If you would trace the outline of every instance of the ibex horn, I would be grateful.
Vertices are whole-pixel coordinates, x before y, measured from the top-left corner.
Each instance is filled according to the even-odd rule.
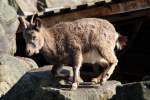
[[[22,24],[23,24],[24,28],[27,28],[27,24],[29,24],[29,22],[27,22],[24,16],[20,16],[19,19]]]
[[[34,18],[37,13],[35,12],[32,17],[31,20],[31,22],[29,23],[33,24],[33,22]]]

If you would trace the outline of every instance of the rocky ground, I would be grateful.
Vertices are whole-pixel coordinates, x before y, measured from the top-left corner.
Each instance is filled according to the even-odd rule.
[[[90,83],[82,83],[77,90],[70,90],[70,86],[72,86],[66,82],[69,82],[65,79],[61,78],[54,78],[50,71],[52,67],[50,66],[44,66],[46,67],[38,68],[38,69],[27,72],[13,87],[13,88],[4,95],[1,99],[4,100],[150,100],[150,81],[136,82],[134,83],[122,84],[118,81],[113,80],[111,81],[106,82],[106,84],[102,85],[94,85]],[[70,71],[72,70],[68,69],[68,70],[64,67],[62,71],[64,70],[69,72]],[[64,75],[66,76],[70,75],[68,74]]]

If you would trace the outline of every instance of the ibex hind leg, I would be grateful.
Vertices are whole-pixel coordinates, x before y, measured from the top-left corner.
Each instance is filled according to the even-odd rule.
[[[100,59],[99,63],[104,69],[102,73],[95,79],[97,79],[96,82],[101,82],[99,83],[103,84],[109,79],[113,72],[118,62],[118,61],[115,54],[113,49],[106,48],[98,46],[96,46],[97,49],[99,53],[103,58],[103,60]]]
[[[102,69],[102,73],[99,75],[98,76],[98,77],[92,79],[92,81],[94,84],[99,83],[100,83],[102,79],[105,74],[105,72],[104,74],[105,70],[109,68],[109,63],[107,62],[108,61],[103,58],[100,59],[100,60],[96,62],[96,63],[100,65],[100,67],[104,68]],[[95,65],[94,67],[96,67]]]
[[[115,54],[113,50],[109,49],[108,49],[103,52],[103,56],[106,58],[109,63],[109,65],[104,71],[102,74],[102,77],[100,83],[102,84],[106,82],[110,77],[114,71],[115,68],[118,63],[118,59],[117,59]]]

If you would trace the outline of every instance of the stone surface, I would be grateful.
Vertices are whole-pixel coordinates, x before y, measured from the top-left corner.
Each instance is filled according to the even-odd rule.
[[[7,38],[5,34],[5,30],[4,30],[2,25],[0,23],[0,53],[8,53],[9,51],[8,39]]]
[[[0,97],[6,93],[14,84],[16,84],[17,81],[28,71],[32,69],[34,69],[38,68],[37,64],[35,62],[28,58],[22,58],[14,57],[10,55],[6,54],[0,54]]]
[[[0,33],[0,39],[3,39],[1,40],[0,41],[4,41],[0,44],[1,46],[1,44],[4,45],[8,44],[6,45],[8,45],[7,48],[3,48],[3,46],[2,47],[0,46],[0,50],[3,49],[3,51],[4,51],[8,53],[13,55],[16,51],[16,34],[15,34],[19,24],[19,21],[18,20],[16,11],[9,5],[7,0],[0,0],[0,30],[1,28]]]
[[[121,87],[118,86],[116,90],[116,95],[113,96],[112,100],[150,100],[150,81],[144,81],[140,82],[136,82],[130,83],[125,84]]]
[[[21,57],[17,56],[16,58],[20,60],[24,65],[25,66],[29,69],[27,70],[37,69],[38,67],[38,66],[35,62],[34,60],[33,62],[33,60],[29,58]]]
[[[125,84],[121,84],[120,82],[116,81],[109,81],[105,84],[101,86],[99,85],[93,85],[90,83],[82,83],[77,90],[72,91],[70,88],[71,85],[68,85],[68,83],[62,83],[61,84],[62,80],[67,81],[66,78],[54,78],[52,74],[50,72],[52,68],[52,66],[44,66],[46,67],[39,68],[26,73],[17,83],[6,95],[1,98],[3,100],[150,100],[150,81],[137,82]],[[72,70],[68,67],[64,67],[62,71],[65,69],[65,71],[70,71]],[[66,76],[70,75],[70,73],[66,72],[68,73]]]
[[[48,67],[43,67],[29,72],[25,74],[15,86],[1,99],[4,100],[107,100],[111,98],[112,98],[113,95],[115,95],[117,86],[121,86],[121,83],[117,81],[109,81],[104,85],[103,86],[97,85],[93,85],[89,83],[85,83],[89,85],[86,85],[82,83],[77,90],[73,91],[70,90],[70,86],[72,85],[67,85],[65,82],[65,85],[61,83],[63,79],[61,78],[54,78],[50,71],[52,67],[50,66],[46,66]],[[69,68],[68,72],[70,70]],[[66,79],[65,80],[66,82]]]

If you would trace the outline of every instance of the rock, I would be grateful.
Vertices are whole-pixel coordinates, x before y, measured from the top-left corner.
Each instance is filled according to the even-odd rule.
[[[0,53],[8,53],[9,51],[8,39],[7,38],[5,34],[5,30],[4,30],[2,25],[0,23]]]
[[[0,0],[0,22],[1,26],[0,27],[2,30],[0,30],[0,35],[1,34],[4,34],[4,36],[2,36],[6,38],[3,38],[3,40],[4,42],[3,42],[5,46],[5,43],[6,42],[8,46],[6,50],[8,53],[13,55],[16,51],[16,34],[15,34],[19,25],[19,20],[18,22],[17,14],[13,7],[12,7],[9,5],[7,0]],[[4,48],[0,47],[0,50]],[[2,38],[1,36],[1,35],[0,36],[0,38]],[[5,47],[4,50],[2,51],[5,51]]]
[[[116,81],[107,81],[106,84],[102,85],[103,86],[97,85],[93,85],[89,83],[84,83],[80,84],[78,89],[73,91],[69,89],[71,85],[69,85],[66,83],[63,84],[59,81],[64,80],[64,81],[67,79],[59,78],[55,78],[50,72],[52,68],[52,66],[44,66],[46,67],[38,68],[38,69],[27,72],[13,87],[10,91],[8,91],[6,95],[5,95],[0,99],[5,100],[150,100],[150,81],[136,82],[132,83],[122,84],[120,82]],[[70,71],[72,70],[68,67],[66,67],[62,69],[65,69],[66,71]]]
[[[77,90],[73,91],[70,90],[70,86],[72,85],[62,85],[59,81],[63,79],[61,78],[54,78],[52,74],[50,72],[52,68],[51,66],[47,66],[34,70],[33,70],[25,74],[11,90],[4,96],[3,96],[2,100],[107,100],[111,98],[112,98],[113,95],[115,95],[117,86],[121,86],[121,83],[117,81],[110,81],[106,82],[106,84],[102,86],[98,85],[93,85],[88,83],[84,84],[82,83]],[[86,85],[87,84],[89,85]]]
[[[144,81],[150,81],[150,75],[146,75],[141,79]]]
[[[17,12],[17,14],[22,14],[22,13],[19,7],[16,2],[16,0],[8,0],[9,6],[10,4]],[[6,1],[7,1],[7,0],[6,0]]]
[[[15,57],[12,56],[7,54],[0,54],[0,98],[2,94],[3,95],[15,84],[16,84],[17,81],[28,71],[32,69],[38,68],[38,67],[35,62],[31,60],[28,58],[22,58],[22,59]],[[23,60],[24,59],[26,60]]]
[[[20,62],[21,60],[23,64],[24,62],[24,65],[29,69],[27,70],[37,69],[38,67],[38,66],[33,60],[29,58],[21,57],[18,56],[17,58],[19,58]]]
[[[117,89],[116,94],[118,95],[116,95],[111,99],[114,100],[150,100],[150,81],[143,81],[141,82],[136,82],[124,84],[122,87],[117,87]]]

